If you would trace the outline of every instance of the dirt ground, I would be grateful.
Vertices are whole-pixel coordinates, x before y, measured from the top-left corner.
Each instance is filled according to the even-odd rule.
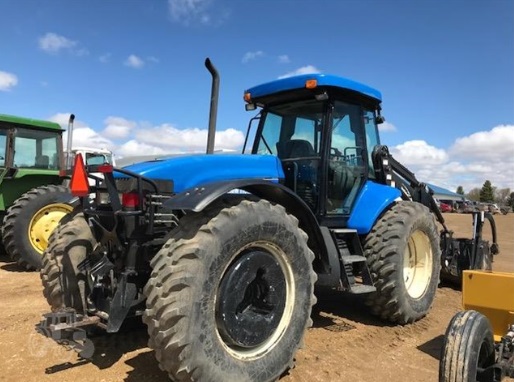
[[[313,317],[314,325],[307,333],[304,348],[298,352],[296,366],[288,375],[281,378],[282,382],[340,381],[344,380],[361,381],[436,381],[438,373],[438,358],[446,326],[453,315],[460,309],[461,292],[448,286],[440,286],[434,305],[427,317],[414,324],[406,326],[389,326],[369,315],[358,299],[336,293],[319,296]],[[152,351],[146,347],[147,337],[144,330],[128,334],[120,333],[95,339],[96,352],[92,362],[78,361],[74,352],[66,350],[35,332],[34,327],[48,308],[41,292],[42,288],[38,274],[23,272],[5,258],[0,258],[0,369],[0,381],[70,381],[77,382],[138,381],[161,382],[168,381],[167,376],[160,371]],[[501,254],[494,259],[493,270],[514,272],[514,213],[504,216],[496,216]],[[458,237],[471,237],[471,215],[445,214],[449,228],[455,231]]]

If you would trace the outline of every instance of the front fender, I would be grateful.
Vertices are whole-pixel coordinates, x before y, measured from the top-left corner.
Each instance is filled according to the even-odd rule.
[[[348,228],[355,229],[361,235],[369,233],[378,217],[392,204],[401,196],[400,190],[389,186],[379,184],[369,181],[367,181],[361,190],[356,200],[352,209],[352,212],[347,224]]]

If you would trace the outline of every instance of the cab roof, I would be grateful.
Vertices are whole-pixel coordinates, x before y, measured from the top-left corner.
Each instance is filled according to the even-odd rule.
[[[59,124],[54,122],[28,118],[13,116],[12,115],[0,114],[0,122],[10,123],[20,125],[24,125],[28,127],[47,129],[62,131],[63,130]]]
[[[381,102],[382,98],[381,92],[373,88],[358,82],[343,77],[327,74],[315,73],[313,74],[307,74],[284,78],[256,86],[244,91],[251,94],[252,99],[268,96],[277,93],[299,89],[304,89],[308,80],[317,80],[317,87],[332,87],[356,92]]]

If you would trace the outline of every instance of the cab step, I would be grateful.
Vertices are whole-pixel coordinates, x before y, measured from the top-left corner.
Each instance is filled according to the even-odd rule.
[[[335,243],[338,250],[341,268],[341,279],[343,286],[347,292],[354,294],[364,294],[376,292],[363,250],[357,230],[345,228],[338,228],[330,230]]]
[[[371,285],[357,284],[355,284],[351,289],[349,292],[353,294],[366,294],[376,292],[376,287]]]

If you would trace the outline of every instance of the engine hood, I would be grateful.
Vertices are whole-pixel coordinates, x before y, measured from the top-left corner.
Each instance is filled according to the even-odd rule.
[[[174,181],[174,192],[178,193],[187,189],[209,183],[226,180],[246,179],[250,178],[259,179],[266,179],[276,182],[280,179],[284,179],[284,175],[280,160],[276,156],[266,155],[223,154],[217,155],[204,155],[179,156],[165,159],[142,162],[127,166],[122,168],[152,179],[169,180]],[[124,176],[118,173],[118,177]]]

